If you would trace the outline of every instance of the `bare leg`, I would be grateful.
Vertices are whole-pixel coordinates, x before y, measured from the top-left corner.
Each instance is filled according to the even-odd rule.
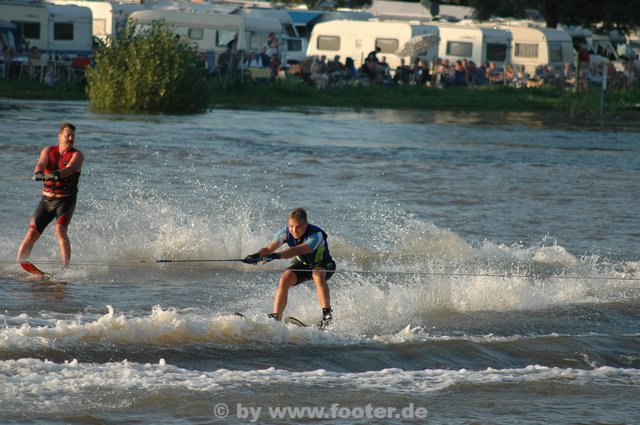
[[[320,305],[323,309],[330,308],[330,298],[329,289],[326,280],[326,271],[323,269],[313,269],[312,277],[316,285],[317,295]]]
[[[41,234],[33,227],[29,227],[29,228],[19,248],[17,256],[17,262],[24,261],[28,259],[31,253],[33,247],[36,242],[39,238]]]
[[[274,302],[274,313],[276,313],[281,317],[286,306],[288,299],[288,292],[290,288],[296,284],[297,278],[294,272],[287,270],[282,275],[279,281]]]
[[[71,246],[70,241],[67,234],[67,227],[63,225],[56,224],[54,228],[57,237],[62,259],[63,264],[63,268],[65,268],[69,265],[71,253]]]

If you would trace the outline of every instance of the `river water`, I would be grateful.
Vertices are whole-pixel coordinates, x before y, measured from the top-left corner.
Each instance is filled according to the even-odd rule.
[[[4,101],[0,101],[0,158],[4,196],[0,206],[0,407],[1,423],[123,423],[128,424],[292,423],[355,424],[443,423],[454,424],[639,423],[640,375],[640,184],[640,127],[635,120],[615,125],[569,123],[551,115],[534,114],[411,112],[311,108],[306,110],[217,110],[197,116],[101,115],[90,112],[85,102]],[[335,318],[331,329],[299,328],[268,320],[278,276],[288,263],[283,260],[257,266],[221,261],[179,261],[239,259],[265,245],[295,207],[306,207],[311,222],[325,228],[338,271],[329,282]],[[29,277],[15,263],[15,254],[39,198],[39,184],[30,180],[40,148],[55,143],[58,124],[66,119],[77,125],[77,146],[85,155],[78,205],[69,232],[73,247],[72,267],[62,272],[53,229],[47,228],[30,259],[54,278],[44,281]],[[311,323],[321,318],[314,287],[308,283],[292,289],[285,313]]]

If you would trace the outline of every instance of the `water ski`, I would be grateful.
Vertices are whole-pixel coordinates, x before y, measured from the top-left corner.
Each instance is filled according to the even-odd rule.
[[[22,268],[30,274],[44,278],[50,279],[51,275],[42,271],[29,261],[22,261],[20,264]]]
[[[296,318],[291,316],[287,316],[284,321],[285,321],[286,324],[291,324],[300,327],[309,327],[308,325]]]

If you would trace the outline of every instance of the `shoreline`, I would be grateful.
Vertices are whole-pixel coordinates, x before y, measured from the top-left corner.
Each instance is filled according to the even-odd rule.
[[[295,81],[284,81],[270,85],[248,82],[243,84],[224,87],[214,80],[209,80],[208,87],[213,94],[210,108],[270,108],[333,107],[355,109],[389,109],[413,111],[458,111],[469,113],[485,111],[496,112],[525,112],[562,113],[573,119],[640,119],[640,90],[605,91],[604,96],[604,115],[600,115],[601,93],[596,88],[584,93],[574,93],[566,89],[548,88],[518,88],[491,86],[441,89],[437,88],[409,86],[389,87],[380,86],[360,87],[344,87],[319,90]],[[13,100],[89,100],[82,85],[74,82],[62,82],[50,87],[35,81],[0,80],[0,99]]]

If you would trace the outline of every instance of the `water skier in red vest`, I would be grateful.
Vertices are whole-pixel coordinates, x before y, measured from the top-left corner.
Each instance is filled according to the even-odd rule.
[[[33,179],[37,181],[43,181],[42,197],[30,221],[28,230],[19,248],[17,258],[18,262],[26,261],[30,254],[34,245],[46,227],[55,219],[55,232],[61,253],[63,268],[68,266],[71,254],[71,246],[67,232],[67,228],[71,220],[76,204],[79,179],[84,158],[82,153],[74,148],[75,138],[75,125],[65,122],[60,125],[58,133],[58,145],[44,147],[35,166]]]

